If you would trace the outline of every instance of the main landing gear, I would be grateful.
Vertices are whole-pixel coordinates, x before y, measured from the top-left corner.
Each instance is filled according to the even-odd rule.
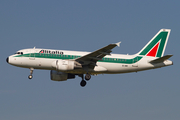
[[[34,68],[30,68],[30,76],[29,74],[28,78],[31,79],[34,77],[32,76]]]
[[[85,75],[85,80],[84,80],[84,75],[82,74],[79,75],[79,77],[81,77],[82,78],[82,81],[80,82],[80,84],[83,87],[86,86],[87,82],[85,82],[91,79],[91,75],[90,74],[87,74]],[[85,81],[85,80],[87,80]]]

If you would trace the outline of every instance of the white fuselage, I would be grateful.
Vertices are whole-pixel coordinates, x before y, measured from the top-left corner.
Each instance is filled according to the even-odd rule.
[[[90,53],[88,52],[69,51],[63,50],[59,50],[43,49],[39,49],[33,48],[35,49],[27,49],[19,50],[16,54],[9,56],[8,61],[8,63],[13,65],[16,66],[26,68],[42,69],[49,70],[57,70],[55,69],[57,68],[53,67],[53,63],[57,60],[63,59],[64,60],[72,60]],[[111,74],[122,73],[135,72],[150,69],[162,67],[170,65],[174,64],[170,60],[166,60],[162,63],[152,64],[148,62],[157,58],[155,57],[146,56],[136,55],[138,54],[132,55],[113,54],[109,55],[108,55],[101,60],[98,61],[94,69],[87,71],[91,74]],[[84,68],[82,69],[78,69],[66,71],[61,71],[63,72],[77,74],[83,74],[87,72]]]

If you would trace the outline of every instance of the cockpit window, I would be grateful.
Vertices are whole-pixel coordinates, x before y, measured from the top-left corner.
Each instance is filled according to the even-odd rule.
[[[23,52],[16,52],[16,54],[23,55]]]

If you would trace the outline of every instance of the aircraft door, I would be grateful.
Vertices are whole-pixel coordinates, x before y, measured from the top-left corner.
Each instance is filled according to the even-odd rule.
[[[35,60],[35,46],[34,48],[30,50],[29,59],[31,60]]]

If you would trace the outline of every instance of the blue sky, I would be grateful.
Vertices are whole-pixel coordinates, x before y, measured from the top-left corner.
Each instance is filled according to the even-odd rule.
[[[145,120],[175,120],[180,119],[180,109],[179,65],[179,39],[180,23],[179,6],[180,2],[175,0],[171,1],[167,0],[153,0],[149,1],[139,0],[136,1],[130,0],[123,1],[117,0],[110,1],[106,0],[93,0],[89,1],[83,0],[70,1],[62,0],[35,0],[27,1],[19,0],[15,1],[11,0],[0,0],[0,49],[2,54],[0,58],[0,70],[1,74],[0,87],[0,119],[5,120],[33,120],[31,119],[46,120],[52,119],[55,120],[79,120],[83,119],[90,120],[111,120]],[[28,80],[29,69],[20,68],[12,66],[6,63],[5,59],[10,55],[21,49],[37,47],[38,48],[45,48],[82,51],[94,51],[111,43],[122,42],[120,47],[113,48],[113,53],[127,54],[133,54],[138,52],[161,28],[167,28],[172,30],[170,35],[165,54],[173,54],[174,56],[170,59],[174,62],[174,66],[134,73],[110,75],[101,75],[95,76],[88,82],[87,86],[83,88],[79,85],[81,78],[77,77],[74,79],[63,82],[55,82],[50,80],[50,71],[44,70],[34,70],[34,75],[32,80]]]

